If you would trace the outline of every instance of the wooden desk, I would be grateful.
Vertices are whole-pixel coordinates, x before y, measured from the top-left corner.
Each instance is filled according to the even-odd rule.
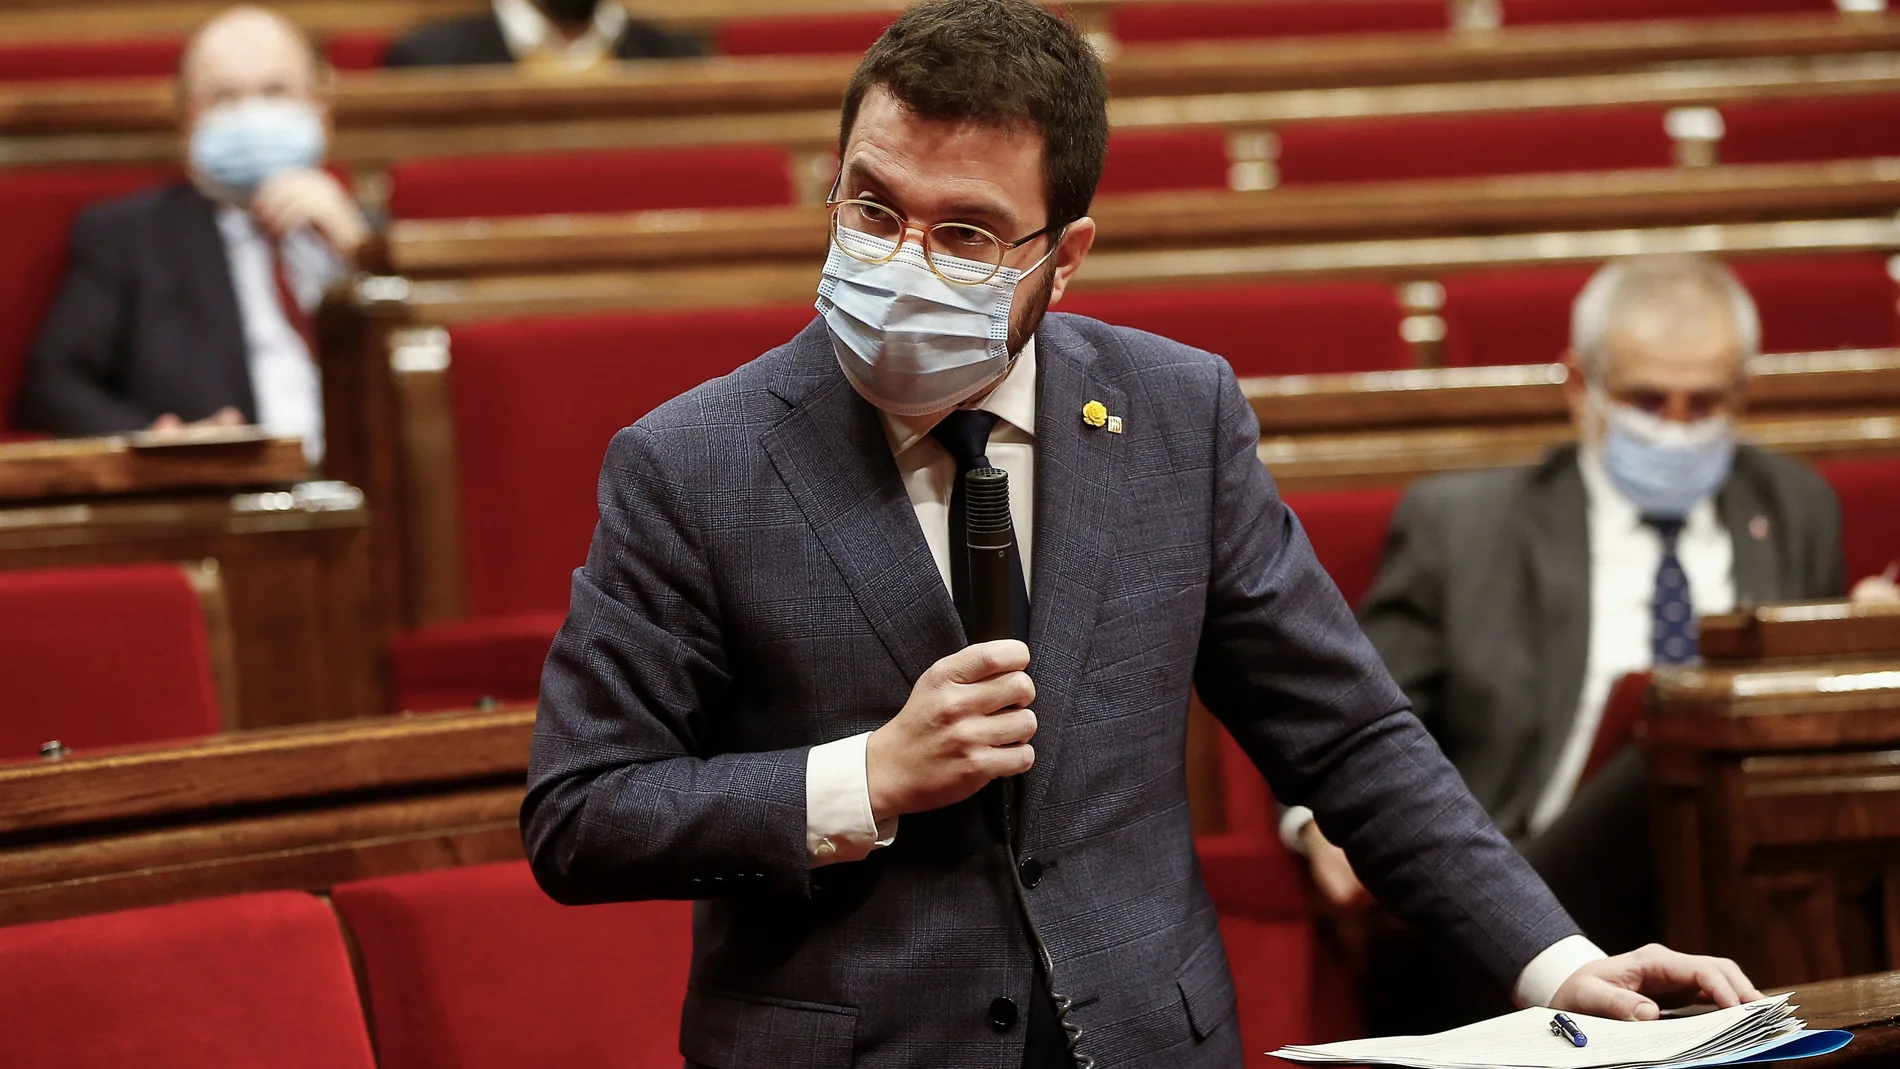
[[[262,890],[323,888],[353,879],[455,865],[519,859],[523,854],[518,823],[533,717],[532,709],[373,719],[229,733],[197,743],[78,753],[61,760],[0,766],[0,925]]]
[[[1678,949],[1732,956],[1760,983],[1785,984],[1900,967],[1900,759],[1900,608],[1816,604],[1765,607],[1702,620],[1703,667],[1659,670],[1653,675],[1645,742],[1649,755],[1657,856],[1663,884],[1665,936]]]
[[[380,637],[370,569],[369,514],[359,491],[345,484],[302,483],[308,471],[297,441],[261,439],[191,447],[141,448],[124,438],[0,444],[0,569],[142,561],[218,561],[235,640],[238,706],[244,727],[373,714],[383,710]]]
[[[1887,1066],[1900,1057],[1900,973],[1890,972],[1803,984],[1792,989],[1802,1018],[1815,1029],[1849,1029],[1856,1037],[1847,1049],[1827,1057],[1796,1063],[1818,1069],[1837,1069],[1844,1066]]]

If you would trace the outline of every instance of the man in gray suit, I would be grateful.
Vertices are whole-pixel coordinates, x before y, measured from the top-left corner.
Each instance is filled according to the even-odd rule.
[[[1044,311],[1064,293],[1095,237],[1087,212],[1106,152],[1106,83],[1099,61],[1077,30],[1030,0],[933,0],[908,10],[867,54],[845,93],[833,235],[814,323],[786,345],[659,408],[614,438],[601,473],[600,523],[546,668],[522,824],[536,878],[564,903],[667,897],[700,899],[680,1049],[692,1065],[753,1069],[800,1066],[1238,1066],[1233,985],[1191,842],[1183,765],[1191,683],[1286,797],[1312,806],[1392,909],[1466,947],[1526,1001],[1627,1018],[1654,1017],[1652,994],[1700,995],[1727,1004],[1756,994],[1732,963],[1654,948],[1612,959],[1591,946],[1466,790],[1378,661],[1256,457],[1258,427],[1225,362],[1162,338]],[[1018,547],[1009,606],[1026,641],[966,642],[975,594],[957,473],[993,467],[1008,472]],[[987,785],[1021,775],[1020,824],[1000,835]]]
[[[1592,940],[1612,950],[1633,948],[1658,936],[1641,758],[1628,742],[1627,704],[1609,701],[1620,676],[1695,657],[1694,618],[1751,603],[1839,597],[1844,591],[1839,508],[1830,487],[1808,466],[1735,442],[1734,425],[1745,401],[1747,359],[1758,351],[1760,327],[1753,300],[1732,273],[1716,261],[1695,255],[1614,260],[1598,271],[1575,301],[1567,389],[1581,444],[1556,448],[1536,467],[1444,476],[1415,484],[1394,516],[1382,569],[1360,609],[1360,623],[1424,723],[1500,829],[1518,845]],[[1319,889],[1338,907],[1364,900],[1349,862],[1302,810],[1289,810],[1281,823],[1290,843],[1309,855]],[[1417,1027],[1409,1020],[1382,1026],[1388,1031]]]

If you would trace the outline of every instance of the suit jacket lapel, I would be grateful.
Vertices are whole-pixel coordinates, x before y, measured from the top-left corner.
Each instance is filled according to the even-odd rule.
[[[207,374],[224,382],[223,396],[238,398],[238,406],[249,420],[257,419],[257,408],[248,365],[248,347],[237,302],[235,282],[216,214],[217,206],[194,188],[182,187],[178,191],[178,210],[172,215],[170,247],[184,267],[177,275],[181,285],[188,287],[190,304],[198,310],[197,332],[205,341],[204,352]]]
[[[1116,415],[1126,411],[1124,394],[1095,375],[1093,348],[1059,322],[1046,320],[1037,337],[1036,497],[1031,598],[1031,675],[1036,685],[1036,762],[1028,778],[1024,810],[1026,823],[1031,823],[1057,769],[1071,716],[1085,696],[1079,692],[1102,599],[1103,576],[1112,564],[1115,508],[1121,497],[1126,436],[1086,425],[1080,417],[1085,402],[1098,401]]]
[[[1529,495],[1525,527],[1527,561],[1537,650],[1536,665],[1539,688],[1534,714],[1539,718],[1539,739],[1523,784],[1542,785],[1557,759],[1581,697],[1588,652],[1590,621],[1590,558],[1586,495],[1574,445],[1554,450],[1533,475],[1533,493]],[[1527,817],[1535,798],[1524,798],[1522,816]]]
[[[1754,479],[1748,477],[1748,455],[1746,451],[1737,451],[1735,470],[1716,498],[1717,512],[1730,537],[1733,549],[1733,574],[1736,606],[1783,600],[1794,595],[1785,589],[1777,564],[1776,531],[1770,517],[1774,512]]]
[[[775,468],[885,646],[911,685],[938,659],[962,647],[964,635],[951,598],[921,530],[875,409],[860,398],[838,370],[823,323],[817,320],[791,343],[798,352],[793,367],[773,387],[773,392],[793,406],[792,412],[763,436],[762,443]]]

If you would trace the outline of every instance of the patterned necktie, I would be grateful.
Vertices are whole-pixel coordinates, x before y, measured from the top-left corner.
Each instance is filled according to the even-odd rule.
[[[992,412],[959,409],[945,417],[930,433],[941,443],[956,463],[949,515],[949,554],[953,600],[968,630],[971,611],[969,565],[966,536],[966,512],[964,477],[969,471],[993,466],[986,454],[989,435],[1001,417]],[[1012,575],[1011,618],[1016,638],[1027,641],[1029,634],[1029,602],[1018,544],[1012,543],[1010,557]]]
[[[1683,520],[1646,518],[1645,522],[1653,526],[1661,537],[1662,553],[1652,604],[1652,663],[1659,666],[1690,663],[1697,658],[1697,626],[1687,577],[1678,555],[1678,541],[1683,525]]]

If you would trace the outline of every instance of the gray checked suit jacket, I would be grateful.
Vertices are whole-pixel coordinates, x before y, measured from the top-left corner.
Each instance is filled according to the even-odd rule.
[[[1024,1028],[993,1029],[987,1008],[999,995],[1027,1005],[1034,965],[1009,893],[1005,856],[970,803],[903,818],[895,843],[858,862],[811,870],[806,855],[805,769],[810,746],[876,728],[895,714],[926,667],[965,644],[960,623],[916,519],[875,411],[842,378],[821,322],[785,345],[660,407],[614,438],[600,479],[600,523],[546,668],[522,824],[534,872],[550,895],[569,904],[647,898],[698,898],[681,1048],[690,1063],[734,1069],[1019,1066]],[[1040,728],[1024,800],[1024,848],[1049,867],[1030,895],[1064,992],[1098,1067],[1232,1067],[1240,1063],[1234,996],[1214,914],[1191,847],[1183,742],[1191,683],[1287,799],[1312,805],[1380,897],[1412,922],[1462,943],[1504,980],[1576,926],[1492,825],[1407,707],[1255,455],[1259,427],[1224,361],[1165,339],[1072,316],[1050,315],[1038,335],[1037,499],[1031,648]],[[1079,419],[1090,399],[1126,420],[1119,435]]]
[[[1415,484],[1395,514],[1381,571],[1361,605],[1360,622],[1422,719],[1502,831],[1517,840],[1526,834],[1528,820],[1562,752],[1584,685],[1590,625],[1587,501],[1575,445],[1557,448],[1537,466],[1442,476]],[[1839,508],[1832,490],[1814,471],[1797,461],[1743,446],[1715,503],[1734,545],[1733,575],[1738,604],[1837,597],[1844,591]]]

